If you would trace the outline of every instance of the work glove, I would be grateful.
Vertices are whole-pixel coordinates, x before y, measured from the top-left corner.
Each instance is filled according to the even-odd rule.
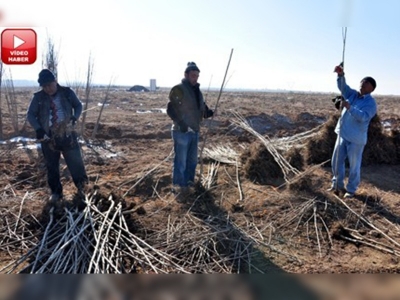
[[[70,120],[73,127],[74,125],[75,127],[75,125],[77,121],[76,117],[75,116],[71,116]]]
[[[339,95],[332,99],[332,103],[333,101],[335,108],[336,106],[336,109],[340,110],[341,106],[341,101],[345,101],[344,100],[343,96]]]
[[[46,133],[43,128],[38,128],[36,131],[36,138],[39,140],[45,139],[44,138],[46,134]]]
[[[188,130],[188,126],[183,120],[179,122],[178,123],[179,129],[182,133],[186,133]]]
[[[204,113],[204,118],[207,118],[205,119],[212,117],[214,114],[213,110],[212,110],[208,108],[207,107]]]

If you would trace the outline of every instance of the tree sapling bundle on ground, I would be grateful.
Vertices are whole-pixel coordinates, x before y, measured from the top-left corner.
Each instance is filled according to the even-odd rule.
[[[250,148],[241,155],[241,159],[245,176],[254,182],[261,184],[279,185],[283,183],[283,179],[284,177],[281,169],[273,156],[263,144],[257,143],[250,144]]]

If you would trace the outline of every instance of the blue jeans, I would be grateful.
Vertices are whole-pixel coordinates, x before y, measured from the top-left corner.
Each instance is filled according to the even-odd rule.
[[[199,132],[191,132],[181,133],[183,132],[172,130],[172,136],[174,144],[174,151],[175,153],[173,169],[173,185],[177,185],[181,187],[187,187],[190,183],[194,183],[195,173],[197,163],[199,134]]]
[[[42,142],[41,145],[46,164],[47,172],[47,180],[52,194],[57,194],[62,195],[63,190],[60,178],[60,158],[61,152],[63,156],[74,183],[77,188],[81,188],[88,180],[83,162],[80,148],[77,139],[76,133],[71,134],[73,135],[54,138],[49,141]]]
[[[355,144],[348,141],[338,136],[335,146],[332,158],[332,170],[333,174],[332,183],[332,187],[339,189],[344,189],[345,165],[345,161],[347,157],[349,164],[349,175],[348,182],[346,187],[346,191],[350,193],[355,193],[358,187],[361,178],[360,174],[362,159],[362,155],[365,145]]]

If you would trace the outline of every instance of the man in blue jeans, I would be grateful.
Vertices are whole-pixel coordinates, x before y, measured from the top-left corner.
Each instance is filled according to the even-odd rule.
[[[376,81],[371,77],[366,77],[361,80],[359,92],[350,88],[346,83],[343,67],[340,65],[335,67],[334,72],[338,73],[337,82],[338,87],[344,99],[341,103],[342,111],[335,129],[337,134],[337,138],[332,158],[332,173],[333,171],[332,185],[329,190],[338,194],[340,191],[344,191],[344,198],[353,198],[360,182],[361,175],[360,174],[363,150],[367,142],[368,127],[371,120],[377,113],[377,105],[375,99],[370,95],[376,89]],[[345,167],[345,161],[347,157],[349,164],[349,175],[346,187],[344,187]]]
[[[63,188],[60,179],[60,155],[62,154],[64,158],[78,192],[82,193],[88,181],[76,133],[73,127],[80,116],[82,112],[82,104],[73,91],[67,87],[63,87],[58,84],[54,75],[49,69],[43,69],[39,74],[38,82],[42,89],[34,94],[29,106],[27,114],[27,119],[36,132],[36,138],[41,142],[41,146],[44,157],[46,163],[48,184],[51,190],[50,202],[56,203],[63,198]]]
[[[184,73],[184,77],[180,83],[172,88],[169,94],[169,101],[167,107],[167,114],[173,120],[172,131],[172,136],[174,144],[174,150],[175,154],[173,168],[173,185],[180,188],[182,192],[187,192],[187,188],[194,183],[195,173],[198,157],[198,147],[200,124],[203,119],[213,116],[213,111],[207,107],[200,89],[200,85],[198,81],[200,70],[194,62],[189,62]]]

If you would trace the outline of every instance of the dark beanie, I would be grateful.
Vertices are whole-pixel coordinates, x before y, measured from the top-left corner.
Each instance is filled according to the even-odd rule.
[[[369,76],[366,77],[361,80],[364,81],[369,82],[373,87],[375,91],[376,86],[376,82],[375,79]]]
[[[199,68],[197,67],[196,63],[192,62],[188,62],[187,64],[187,68],[185,69],[185,73],[189,73],[191,71],[196,71],[200,72]]]
[[[48,83],[55,81],[55,77],[53,73],[50,70],[46,69],[42,69],[44,70],[40,71],[38,81],[39,85],[42,86]]]

